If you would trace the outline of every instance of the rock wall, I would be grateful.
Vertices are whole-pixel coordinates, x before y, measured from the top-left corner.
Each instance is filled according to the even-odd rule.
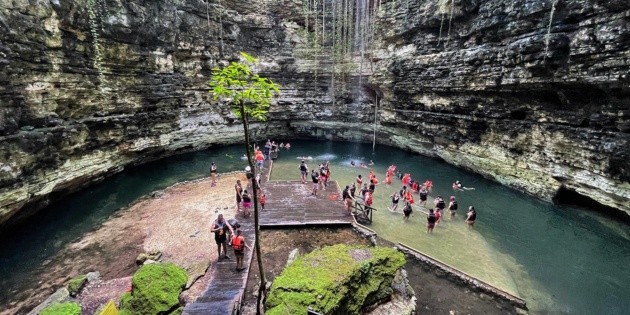
[[[228,106],[212,101],[206,85],[211,69],[232,60],[242,49],[262,58],[260,72],[282,85],[281,95],[272,106],[270,122],[253,125],[254,133],[271,137],[290,135],[368,141],[366,122],[373,122],[374,96],[379,96],[378,141],[444,159],[548,200],[563,189],[583,194],[601,203],[630,213],[629,120],[630,111],[629,62],[630,33],[628,27],[630,4],[623,0],[609,1],[558,0],[555,4],[550,36],[546,37],[553,1],[527,0],[382,1],[376,22],[376,50],[368,54],[371,77],[341,76],[333,88],[329,60],[304,56],[304,22],[300,0],[129,0],[17,0],[0,4],[0,224],[18,220],[59,197],[131,165],[172,154],[242,141],[242,132]]]
[[[461,1],[414,1],[405,6],[391,1],[386,3],[380,21],[384,34],[381,38],[376,74],[370,79],[383,93],[382,110],[380,115],[383,137],[395,145],[442,158],[450,163],[464,167],[548,200],[565,190],[585,195],[604,205],[630,212],[630,1],[555,1],[521,0]]]

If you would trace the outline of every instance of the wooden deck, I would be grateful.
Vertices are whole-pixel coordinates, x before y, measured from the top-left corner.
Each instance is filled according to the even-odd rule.
[[[260,224],[261,228],[273,228],[297,226],[346,225],[351,225],[353,221],[351,216],[346,211],[341,199],[341,193],[337,184],[335,181],[329,181],[327,190],[320,190],[316,196],[312,195],[313,182],[308,182],[304,185],[299,181],[272,181],[267,182],[264,186],[264,190],[267,198],[266,210],[261,212],[260,219]]]
[[[273,164],[273,161],[266,161],[261,176],[261,186],[267,198],[266,209],[260,212],[260,228],[276,228],[292,226],[318,226],[341,225],[350,226],[353,222],[353,217],[347,213],[341,200],[341,194],[339,187],[335,181],[329,181],[327,190],[320,190],[317,196],[311,195],[312,183],[301,184],[300,181],[270,181],[269,178]],[[246,269],[239,272],[235,270],[236,264],[232,249],[227,249],[231,259],[227,260],[223,259],[216,262],[211,281],[203,294],[192,303],[185,306],[183,314],[194,315],[216,315],[236,314],[240,313],[241,302],[245,291],[253,254],[254,242],[254,220],[253,215],[249,218],[237,217],[247,243],[252,250],[245,249],[244,265]]]
[[[192,303],[186,305],[182,314],[197,315],[217,315],[236,314],[240,309],[243,296],[247,283],[248,276],[252,258],[252,250],[246,249],[243,265],[246,269],[242,271],[236,271],[236,261],[232,250],[228,248],[230,259],[222,259],[215,263],[215,268],[213,272],[212,279],[204,293]],[[253,218],[250,222],[242,219],[239,222],[246,240],[247,245],[253,249],[254,245],[254,229]]]

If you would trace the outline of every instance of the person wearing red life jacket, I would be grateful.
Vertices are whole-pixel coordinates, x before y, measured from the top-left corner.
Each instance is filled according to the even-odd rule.
[[[231,245],[234,251],[234,254],[236,258],[236,264],[237,262],[236,271],[240,271],[244,270],[243,264],[244,252],[245,248],[252,250],[246,243],[245,239],[242,235],[242,231],[239,229],[236,230],[236,235],[233,236],[232,240]]]
[[[365,193],[364,200],[365,198],[365,203],[367,206],[371,206],[373,202],[372,196],[372,192],[370,192],[369,190]]]

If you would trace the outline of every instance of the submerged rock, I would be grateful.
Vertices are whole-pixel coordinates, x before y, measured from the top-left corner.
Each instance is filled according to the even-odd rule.
[[[356,247],[340,244],[321,249],[299,257],[282,272],[273,282],[266,304],[267,310],[266,314],[293,314],[306,312],[309,307],[318,312],[325,314],[359,314],[368,307],[379,303],[390,298],[393,292],[391,285],[397,272],[405,263],[404,255],[391,248],[379,247]]]

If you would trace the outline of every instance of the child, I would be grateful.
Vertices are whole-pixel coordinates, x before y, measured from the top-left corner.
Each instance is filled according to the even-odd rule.
[[[262,193],[259,199],[259,200],[261,207],[261,211],[264,211],[265,210],[266,196],[264,193]]]
[[[432,208],[431,210],[430,208],[429,213],[427,216],[427,233],[432,233],[436,223],[438,219]]]
[[[247,245],[240,229],[236,229],[236,235],[232,237],[231,245],[234,251],[234,256],[235,254],[237,264],[236,269],[237,271],[241,271],[245,269],[243,266],[244,250],[246,248],[250,250],[252,248]]]

